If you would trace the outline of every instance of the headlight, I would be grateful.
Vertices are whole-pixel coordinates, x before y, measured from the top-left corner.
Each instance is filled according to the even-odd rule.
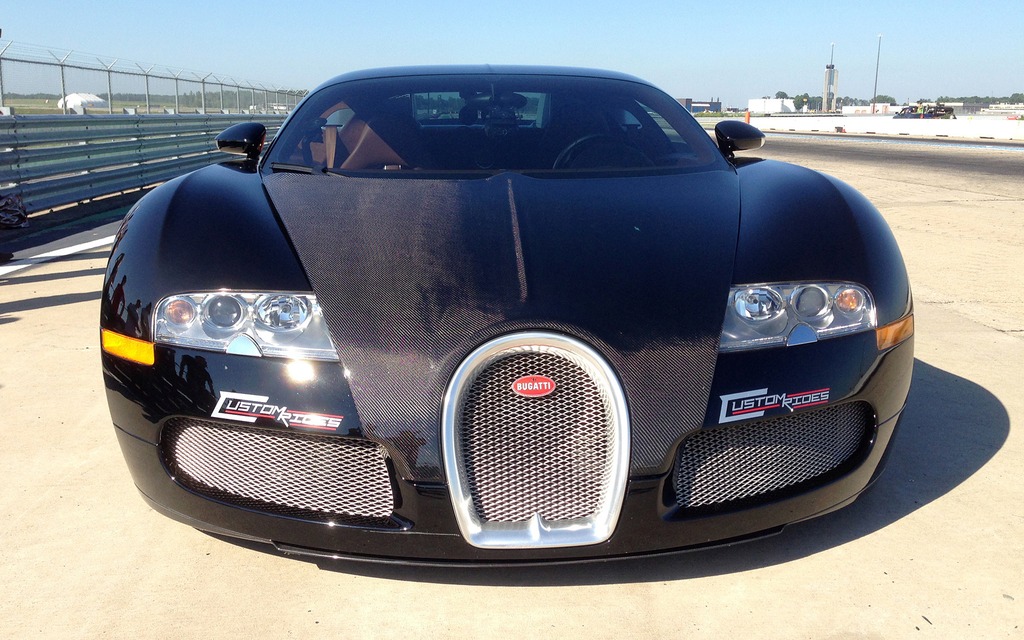
[[[203,303],[203,320],[216,330],[225,331],[232,331],[239,327],[246,319],[247,304],[233,295],[215,295],[207,298]]]
[[[244,355],[337,361],[338,357],[315,297],[311,294],[219,291],[210,293],[187,293],[164,298],[157,307],[154,323],[154,342]]]
[[[735,286],[730,290],[719,350],[723,352],[802,344],[876,328],[876,318],[873,300],[868,289],[855,284],[839,282],[819,283],[782,283]]]
[[[303,296],[284,294],[275,294],[261,297],[255,305],[255,320],[259,328],[278,334],[302,331],[312,318],[312,307],[309,299]]]
[[[784,302],[781,296],[775,291],[769,288],[758,287],[737,291],[733,296],[733,309],[739,317],[751,323],[760,325],[771,321],[781,316],[784,312]]]

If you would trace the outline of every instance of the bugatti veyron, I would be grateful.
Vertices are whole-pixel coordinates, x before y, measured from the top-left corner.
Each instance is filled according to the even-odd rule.
[[[742,121],[723,121],[710,136],[674,98],[632,76],[581,69],[481,66],[391,69],[345,74],[310,92],[263,150],[266,128],[256,123],[237,124],[219,135],[218,146],[233,158],[165,183],[140,200],[123,222],[107,268],[101,312],[102,364],[112,422],[135,484],[154,509],[200,529],[271,544],[288,553],[411,562],[513,563],[617,557],[727,543],[769,533],[850,503],[876,479],[908,396],[913,360],[912,297],[900,251],[880,213],[852,187],[807,168],[735,155],[760,148],[765,136]]]

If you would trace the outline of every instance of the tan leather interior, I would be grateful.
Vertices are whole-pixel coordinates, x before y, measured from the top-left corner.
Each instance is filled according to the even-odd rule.
[[[323,127],[324,143],[324,153],[327,169],[333,169],[334,167],[336,152],[336,148],[338,140],[338,127],[335,125],[327,125]]]
[[[313,163],[320,165],[325,165],[325,160],[326,156],[325,149],[325,144],[322,142],[309,142],[308,146],[310,157]]]
[[[340,131],[340,142],[348,152],[347,158],[341,163],[340,168],[353,170],[382,168],[387,165],[407,165],[408,163],[364,121],[354,117]]]

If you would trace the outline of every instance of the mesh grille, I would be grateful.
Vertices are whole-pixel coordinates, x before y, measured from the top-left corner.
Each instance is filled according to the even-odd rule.
[[[678,506],[688,508],[709,506],[763,495],[816,479],[840,467],[857,451],[873,424],[873,413],[869,405],[863,402],[846,404],[762,421],[701,431],[688,438],[680,448],[675,483]]]
[[[459,436],[465,470],[475,509],[481,520],[495,522],[523,522],[538,514],[546,520],[564,520],[591,516],[601,508],[606,498],[611,470],[610,440],[613,436],[606,394],[568,351],[552,350],[517,352],[497,357],[481,370],[464,396]],[[511,392],[512,382],[526,375],[544,375],[556,381],[557,387],[550,395],[538,398],[521,397]]]
[[[383,448],[372,442],[309,434],[283,432],[195,420],[171,420],[165,429],[162,447],[166,464],[178,482],[194,492],[234,505],[294,517],[343,523],[387,525],[394,506],[393,492]]]

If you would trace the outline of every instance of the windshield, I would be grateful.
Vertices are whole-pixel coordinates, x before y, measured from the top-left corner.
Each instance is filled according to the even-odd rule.
[[[351,81],[325,87],[306,99],[282,130],[266,158],[270,168],[290,167],[351,174],[388,172],[394,176],[409,176],[412,172],[490,174],[504,170],[538,174],[659,172],[691,169],[722,161],[708,135],[676,101],[650,86],[623,80],[547,75],[484,75],[430,75]]]

